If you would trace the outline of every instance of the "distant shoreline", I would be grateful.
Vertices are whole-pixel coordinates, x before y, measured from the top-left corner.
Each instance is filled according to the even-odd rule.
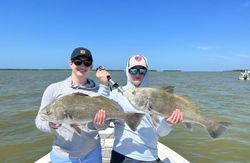
[[[183,72],[180,70],[164,70],[161,72]]]
[[[0,70],[15,71],[71,71],[71,69],[17,69],[5,68],[7,69],[3,68],[5,69],[0,69]],[[211,72],[209,71],[201,71],[199,70],[195,71],[191,71],[175,70],[156,70],[154,69],[149,71],[154,72]],[[233,70],[228,70],[214,71],[210,71],[213,72],[242,72],[246,70],[244,69],[237,69]],[[107,69],[107,71],[126,71],[124,70],[119,70]],[[94,71],[95,71],[95,69],[91,70]]]
[[[23,70],[26,71],[67,71],[71,69],[0,69],[1,70],[11,70],[20,71],[18,70],[23,71]]]
[[[0,69],[0,70],[15,71],[71,71],[71,69]],[[108,70],[107,68],[107,71],[125,71],[123,70]],[[92,71],[96,71],[94,68]]]

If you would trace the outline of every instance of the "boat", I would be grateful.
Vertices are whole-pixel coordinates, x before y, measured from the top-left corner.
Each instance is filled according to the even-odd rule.
[[[239,72],[242,74],[239,76],[239,80],[250,80],[250,70],[245,70],[244,72]]]
[[[113,142],[114,140],[114,128],[112,127],[113,128],[108,128],[105,130],[99,132],[101,138],[102,152],[102,157],[103,163],[109,163],[110,161],[111,154]],[[157,145],[158,149],[158,155],[161,161],[162,161],[165,163],[191,163],[173,150],[163,144],[159,142],[158,143]],[[37,163],[51,163],[49,153],[34,162]]]

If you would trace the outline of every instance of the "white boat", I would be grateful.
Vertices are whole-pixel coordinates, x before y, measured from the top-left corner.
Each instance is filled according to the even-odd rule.
[[[239,77],[239,80],[250,80],[250,78],[247,78]]]
[[[114,135],[113,134],[114,130],[113,128],[109,128],[107,129],[99,132],[101,138],[102,152],[102,157],[103,163],[109,163],[110,161],[112,147],[114,139]],[[160,159],[161,160],[165,163],[190,163],[190,162],[180,155],[171,149],[159,142],[158,142],[157,148],[158,146],[158,155]],[[51,163],[49,153],[47,154],[35,162],[36,163]]]
[[[244,72],[239,72],[242,74],[239,76],[239,80],[250,80],[250,70],[245,70]]]

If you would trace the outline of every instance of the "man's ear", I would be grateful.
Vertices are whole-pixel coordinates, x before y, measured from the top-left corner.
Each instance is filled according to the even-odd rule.
[[[69,67],[71,67],[73,63],[70,59],[69,63]]]

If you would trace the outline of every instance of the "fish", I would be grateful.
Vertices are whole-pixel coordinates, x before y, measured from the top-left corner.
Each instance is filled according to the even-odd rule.
[[[212,138],[216,138],[222,135],[225,131],[231,124],[230,122],[222,122],[208,119],[202,115],[201,111],[199,106],[192,101],[189,97],[185,96],[179,96],[174,93],[174,86],[167,86],[159,88],[141,87],[128,89],[123,92],[123,96],[125,96],[132,105],[137,109],[145,112],[150,113],[153,123],[157,126],[159,125],[159,121],[157,117],[160,116],[164,117],[169,116],[173,111],[173,110],[177,108],[182,110],[184,114],[184,117],[182,121],[186,126],[187,128],[192,129],[192,123],[198,124],[206,128],[209,134]]]
[[[62,97],[56,100],[44,108],[38,113],[42,120],[51,122],[56,124],[60,124],[64,123],[68,124],[73,127],[77,134],[81,134],[81,130],[80,127],[85,124],[92,121],[95,115],[98,110],[102,109],[106,111],[106,121],[111,122],[117,120],[122,120],[126,122],[130,128],[134,131],[136,130],[139,124],[145,113],[135,112],[124,112],[120,111],[122,107],[116,102],[103,96],[90,96],[86,94],[80,93],[74,93]]]

